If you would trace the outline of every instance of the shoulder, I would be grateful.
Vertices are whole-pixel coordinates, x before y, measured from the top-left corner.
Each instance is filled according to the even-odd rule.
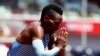
[[[30,28],[33,30],[39,31],[43,31],[43,29],[37,22],[33,22],[29,25],[29,29]]]
[[[35,22],[32,22],[29,27],[30,27],[30,29],[33,33],[35,38],[36,37],[43,37],[44,33],[44,31],[42,27]]]

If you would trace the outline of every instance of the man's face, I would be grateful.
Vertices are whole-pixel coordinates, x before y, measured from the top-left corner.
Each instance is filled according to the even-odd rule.
[[[49,32],[53,32],[57,30],[59,26],[62,21],[62,15],[58,14],[59,13],[54,13],[54,16],[53,14],[54,17],[49,17],[49,18],[46,23],[45,26],[48,31]]]

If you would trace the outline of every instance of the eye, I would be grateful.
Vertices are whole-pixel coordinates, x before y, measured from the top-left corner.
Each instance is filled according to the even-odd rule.
[[[59,18],[59,19],[54,20],[56,24],[57,23],[61,23],[62,21],[63,20]]]
[[[58,20],[54,21],[55,23],[55,24],[59,25],[62,21],[63,20]]]

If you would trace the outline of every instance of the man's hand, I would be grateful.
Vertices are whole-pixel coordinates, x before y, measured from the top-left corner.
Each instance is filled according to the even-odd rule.
[[[62,27],[64,28],[61,28],[59,34],[57,36],[57,41],[56,39],[57,46],[59,46],[61,48],[59,54],[58,52],[57,56],[65,56],[65,48],[67,44],[67,39],[68,33],[66,29],[67,28]]]
[[[64,48],[65,47],[67,43],[67,39],[68,33],[65,27],[61,28],[59,32],[53,34],[53,38],[56,46],[61,47],[59,48]]]

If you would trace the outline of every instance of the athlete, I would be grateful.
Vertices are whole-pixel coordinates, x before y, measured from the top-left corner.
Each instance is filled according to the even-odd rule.
[[[51,40],[50,39],[50,38],[56,31],[59,27],[59,26],[61,23],[63,19],[62,18],[63,11],[62,10],[59,6],[52,4],[50,5],[49,5],[43,8],[41,16],[40,22],[39,26],[37,23],[33,22],[29,25],[18,35],[17,36],[16,40],[13,42],[11,48],[9,49],[8,56],[53,56],[57,55],[60,50],[66,45],[66,42],[64,38],[65,38],[66,33],[60,33],[59,37],[58,35],[57,37],[58,37],[56,42],[58,43],[51,49],[45,50],[45,48],[47,48],[50,41],[53,41]],[[61,28],[60,32],[64,31],[62,29]]]

